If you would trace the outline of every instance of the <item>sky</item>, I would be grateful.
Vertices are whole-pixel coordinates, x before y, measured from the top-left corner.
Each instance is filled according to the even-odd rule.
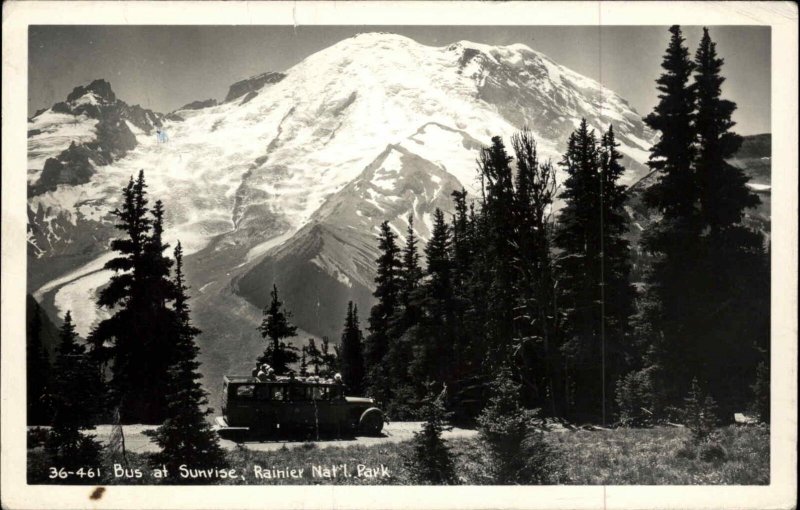
[[[598,81],[628,100],[640,114],[647,115],[658,101],[654,82],[661,72],[660,65],[669,37],[667,26],[529,26],[525,27],[459,26],[397,26],[106,26],[29,26],[29,114],[63,100],[73,88],[99,78],[109,81],[118,98],[165,114],[191,101],[212,98],[223,100],[231,83],[267,71],[285,71],[306,57],[357,33],[378,31],[402,34],[425,45],[444,46],[462,40],[494,45],[525,44],[563,65]],[[710,26],[711,36],[725,62],[722,73],[727,79],[723,86],[723,96],[737,103],[738,109],[734,114],[738,132],[745,135],[770,132],[770,28],[751,26]],[[702,35],[702,27],[682,27],[692,56]]]

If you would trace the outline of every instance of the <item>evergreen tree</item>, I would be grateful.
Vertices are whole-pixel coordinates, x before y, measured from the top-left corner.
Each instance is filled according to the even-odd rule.
[[[139,309],[136,326],[142,335],[141,339],[148,361],[140,366],[138,394],[145,403],[146,415],[150,417],[149,421],[161,423],[168,414],[166,396],[164,386],[170,378],[169,374],[170,366],[176,361],[175,344],[175,336],[172,329],[178,320],[175,308],[169,306],[176,298],[178,292],[170,274],[173,261],[163,253],[170,247],[163,241],[164,223],[164,210],[162,201],[157,200],[151,212],[152,216],[150,232],[146,239],[142,255],[141,274],[144,298]]]
[[[263,355],[258,359],[258,363],[268,363],[278,375],[288,373],[290,364],[298,361],[297,349],[293,346],[287,344],[282,340],[296,336],[297,328],[290,322],[291,312],[284,309],[283,304],[279,299],[277,287],[274,283],[271,293],[271,301],[264,310],[264,317],[259,328],[262,338],[268,339],[268,345]]]
[[[359,323],[357,306],[351,301],[349,302],[340,347],[341,351],[340,366],[340,372],[344,382],[347,386],[349,391],[357,395],[362,393],[363,389],[364,371],[364,364],[362,346],[362,334]]]
[[[446,386],[437,395],[433,388],[433,384],[427,383],[426,394],[418,414],[424,421],[421,431],[415,432],[411,444],[410,452],[404,460],[405,467],[409,470],[414,483],[444,485],[455,484],[457,480],[452,454],[445,440],[441,437],[443,432],[452,428],[447,425],[451,413],[447,412],[445,406]]]
[[[162,252],[168,247],[162,240],[164,207],[157,201],[150,219],[144,172],[140,171],[136,180],[131,179],[123,191],[122,206],[112,212],[117,219],[116,228],[124,234],[111,242],[111,248],[120,254],[105,264],[104,268],[114,271],[109,284],[100,291],[97,305],[113,311],[113,316],[100,322],[89,336],[93,357],[101,364],[111,363],[113,374],[111,382],[112,401],[120,408],[120,418],[123,423],[161,423],[166,413],[166,403],[163,389],[168,379],[167,369],[172,360],[172,346],[168,338],[168,332],[174,321],[174,314],[168,305],[174,298],[174,290],[169,277],[171,262]]]
[[[678,27],[672,27],[673,38],[664,61],[665,74],[659,79],[660,103],[646,120],[651,127],[660,131],[660,141],[652,150],[650,166],[662,172],[658,181],[646,191],[645,200],[663,216],[644,235],[644,246],[655,258],[647,279],[647,314],[643,318],[652,332],[650,357],[659,379],[654,386],[664,393],[655,400],[674,405],[688,392],[692,375],[701,373],[707,378],[710,390],[720,397],[720,414],[730,420],[734,411],[743,409],[749,400],[748,383],[755,379],[757,362],[769,344],[769,267],[762,236],[740,225],[746,208],[757,205],[758,198],[747,189],[744,175],[725,161],[739,148],[741,138],[730,131],[734,124],[730,118],[736,105],[720,98],[723,79],[720,74],[722,59],[717,57],[715,46],[706,30],[696,54],[695,63],[690,62]],[[692,70],[696,71],[692,87],[686,83]],[[735,380],[729,376],[732,370],[740,376]]]
[[[339,364],[338,359],[338,351],[335,346],[332,352],[330,342],[330,340],[325,336],[321,337],[320,359],[321,375],[328,378],[332,377],[335,373]]]
[[[452,223],[451,229],[452,233],[452,241],[453,281],[455,289],[463,289],[468,283],[471,264],[472,252],[472,232],[470,226],[469,212],[466,201],[467,193],[463,188],[459,191],[453,191],[451,195],[453,197],[455,213]]]
[[[301,349],[300,370],[300,375],[304,377],[308,375],[308,370],[307,351],[307,347],[303,346]]]
[[[717,422],[717,408],[715,400],[703,390],[695,377],[691,379],[688,395],[684,398],[683,417],[684,423],[691,432],[693,440],[697,442],[704,440],[713,432]]]
[[[308,342],[306,346],[303,347],[304,351],[307,356],[307,364],[314,368],[314,375],[320,375],[323,362],[322,359],[322,354],[317,346],[314,338],[308,338]]]
[[[415,349],[414,370],[415,380],[424,381],[431,377],[447,383],[452,381],[456,355],[460,358],[461,353],[455,351],[455,309],[452,282],[452,262],[450,258],[451,242],[450,232],[442,211],[438,207],[434,212],[432,235],[425,248],[426,262],[426,280],[419,293],[418,303],[424,313],[414,339]],[[418,390],[425,391],[422,385]]]
[[[370,311],[368,333],[365,343],[365,361],[367,373],[366,383],[369,394],[382,404],[388,403],[391,397],[391,380],[388,375],[387,356],[390,346],[390,321],[395,314],[398,306],[400,283],[399,275],[401,264],[399,257],[399,250],[396,243],[397,236],[392,231],[387,220],[381,224],[378,239],[378,247],[380,254],[377,260],[377,267],[375,280],[376,286],[373,294],[377,301]]]
[[[737,106],[733,102],[721,98],[721,86],[725,80],[720,74],[724,60],[717,57],[716,44],[711,40],[708,29],[704,28],[701,43],[696,52],[695,63],[694,88],[696,95],[695,129],[697,134],[697,146],[696,169],[700,208],[703,224],[715,232],[741,222],[744,209],[757,206],[760,202],[758,196],[746,187],[748,178],[741,169],[735,167],[727,162],[742,145],[742,137],[731,131],[735,124],[731,118]]]
[[[51,429],[46,444],[46,449],[52,457],[54,465],[71,469],[93,467],[97,465],[101,445],[93,437],[82,432],[96,428],[94,421],[100,406],[95,393],[97,386],[101,384],[98,375],[86,353],[86,347],[78,343],[78,338],[69,310],[65,316],[60,332],[60,338],[55,365],[55,374],[54,387],[59,390],[52,393],[53,416]]]
[[[653,386],[662,394],[653,396],[658,403],[677,405],[681,397],[687,393],[690,377],[699,370],[693,363],[697,358],[698,330],[697,320],[704,296],[694,292],[701,286],[692,284],[701,281],[702,250],[698,241],[702,228],[697,207],[698,193],[693,168],[696,153],[695,140],[695,104],[694,89],[688,82],[694,67],[679,26],[671,26],[671,38],[661,66],[665,72],[658,78],[659,102],[653,112],[644,119],[647,124],[659,133],[659,141],[652,147],[648,165],[658,173],[658,180],[644,192],[645,203],[656,210],[662,218],[643,233],[643,246],[654,258],[647,276],[646,315],[641,318],[652,332],[648,356],[658,369],[653,375],[657,378]]]
[[[483,361],[486,354],[483,330],[485,324],[484,315],[485,303],[483,297],[485,288],[480,285],[485,268],[479,255],[476,228],[477,221],[473,204],[467,204],[467,192],[464,189],[452,192],[455,212],[451,227],[452,238],[451,245],[451,273],[453,293],[453,305],[455,317],[455,358],[452,363],[453,371],[449,387],[454,411],[458,412],[458,419],[473,418],[481,409],[477,406],[468,406],[465,401],[476,401],[475,390],[480,388]]]
[[[601,275],[599,283],[602,322],[601,327],[601,335],[604,339],[605,387],[603,421],[611,414],[611,406],[605,402],[612,402],[615,383],[626,368],[625,353],[629,351],[628,334],[632,317],[635,313],[636,290],[630,282],[631,267],[630,252],[630,243],[624,237],[628,230],[628,221],[624,208],[627,197],[627,188],[618,183],[625,170],[620,163],[622,155],[618,152],[613,127],[609,126],[608,131],[602,135],[600,147],[600,213],[602,233],[600,251]]]
[[[27,421],[27,425],[44,425],[49,424],[51,416],[48,396],[51,374],[50,360],[42,341],[42,323],[40,306],[30,298],[35,306],[29,307],[30,315],[27,330],[26,341]]]
[[[500,368],[492,385],[492,395],[487,405],[478,418],[479,439],[484,447],[486,460],[484,468],[492,483],[500,485],[511,484],[547,484],[557,475],[554,463],[554,453],[547,445],[543,438],[541,421],[538,417],[538,410],[527,409],[522,405],[520,397],[520,385],[514,381],[508,368]]]
[[[511,355],[510,348],[511,339],[515,337],[514,322],[516,302],[515,284],[517,276],[512,263],[518,252],[517,239],[515,233],[515,204],[511,160],[500,137],[493,137],[491,146],[480,151],[479,168],[484,196],[482,212],[484,224],[479,227],[485,228],[483,258],[482,262],[489,277],[489,285],[482,290],[486,295],[486,323],[488,346],[488,360],[490,365],[501,364]]]
[[[594,131],[590,131],[584,118],[579,127],[569,138],[567,151],[561,163],[568,176],[564,183],[564,191],[558,196],[566,201],[559,215],[559,229],[555,236],[555,245],[563,251],[558,261],[561,292],[560,300],[564,313],[565,352],[569,390],[568,401],[571,406],[569,413],[572,418],[598,418],[602,417],[604,379],[603,364],[602,311],[600,305],[601,264],[600,259],[602,231],[600,221],[600,156]]]
[[[406,241],[405,246],[402,251],[402,258],[401,269],[398,275],[399,283],[399,303],[402,310],[404,310],[405,319],[411,324],[416,320],[414,308],[411,303],[413,294],[418,287],[422,276],[422,270],[419,263],[418,242],[413,223],[413,216],[409,215],[407,219],[408,225],[406,233]]]
[[[408,223],[406,234],[406,242],[401,254],[401,263],[398,273],[398,303],[391,319],[388,333],[389,341],[385,364],[395,400],[400,400],[399,395],[403,395],[403,400],[409,400],[414,393],[409,372],[409,366],[412,362],[414,355],[414,332],[409,330],[419,322],[420,312],[419,306],[414,297],[420,284],[422,273],[419,262],[418,242],[413,223],[413,216],[409,215],[407,219]],[[405,406],[408,402],[396,402],[401,406]]]
[[[694,67],[679,26],[674,25],[670,28],[671,38],[661,66],[665,71],[657,80],[659,95],[659,101],[654,110],[644,120],[649,127],[659,132],[659,140],[652,146],[649,167],[660,172],[657,182],[646,191],[645,200],[650,206],[659,210],[666,219],[684,219],[694,216],[697,197],[692,168],[696,151],[694,146],[695,136],[695,127],[694,118],[695,100],[693,89],[688,82]]]
[[[207,396],[200,383],[201,376],[198,371],[200,364],[196,359],[199,351],[194,338],[201,333],[191,322],[187,291],[183,273],[183,255],[180,243],[174,249],[175,265],[175,277],[174,281],[175,297],[174,303],[175,321],[171,332],[174,336],[174,360],[169,369],[170,379],[166,389],[167,410],[164,422],[151,435],[151,441],[159,445],[161,451],[151,456],[151,464],[155,467],[165,466],[171,478],[179,480],[179,465],[184,464],[198,469],[221,467],[226,464],[224,454],[219,444],[217,435],[205,418],[213,411],[204,407],[208,404]]]
[[[552,206],[556,190],[555,172],[550,162],[539,162],[535,139],[530,131],[524,130],[511,137],[517,164],[515,191],[518,245],[518,253],[514,263],[518,275],[516,320],[519,333],[515,345],[521,378],[526,388],[527,403],[549,409],[552,415],[561,415],[563,404],[560,352],[560,339],[557,333],[556,295],[551,250],[551,240],[553,228]]]
[[[137,337],[139,318],[144,299],[144,291],[142,283],[142,256],[150,225],[145,190],[144,175],[142,171],[135,182],[132,176],[127,186],[122,191],[123,198],[121,207],[111,212],[117,219],[115,226],[124,235],[111,241],[110,248],[120,254],[105,264],[104,268],[115,272],[108,285],[100,290],[97,305],[114,311],[112,316],[100,322],[89,337],[93,355],[102,363],[112,362],[113,375],[110,385],[113,400],[120,406],[120,417],[123,422],[138,422],[141,414],[140,400],[136,395],[139,379],[138,371],[145,356],[141,337]]]
[[[720,397],[720,410],[730,421],[734,412],[743,410],[750,400],[747,384],[732,380],[729,374],[733,370],[745,381],[755,382],[759,355],[769,344],[769,271],[763,236],[741,225],[746,210],[759,204],[761,199],[746,187],[748,178],[742,171],[727,162],[741,146],[742,138],[730,130],[736,125],[731,118],[736,107],[735,103],[721,98],[721,89],[724,79],[720,74],[723,60],[717,56],[715,43],[711,39],[706,28],[695,57],[695,72],[697,152],[696,167],[699,208],[703,231],[699,244],[703,249],[702,275],[706,278],[694,282],[705,286],[704,310],[700,353],[703,372],[708,378],[709,390]]]

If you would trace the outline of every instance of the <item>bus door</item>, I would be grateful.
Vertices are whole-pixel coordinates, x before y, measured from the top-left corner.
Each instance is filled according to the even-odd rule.
[[[255,384],[229,384],[228,398],[226,404],[226,412],[228,424],[234,426],[250,427],[254,421],[256,408],[254,397]]]

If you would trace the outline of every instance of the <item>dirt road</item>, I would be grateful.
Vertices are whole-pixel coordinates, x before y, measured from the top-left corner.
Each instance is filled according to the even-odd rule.
[[[414,432],[421,430],[422,422],[396,422],[385,425],[381,437],[362,437],[339,439],[329,439],[317,441],[310,441],[320,448],[337,447],[344,447],[352,445],[370,445],[393,442],[401,442],[412,438]],[[158,447],[143,433],[147,430],[154,430],[156,426],[134,425],[127,425],[122,428],[127,451],[139,453],[157,451]],[[290,448],[299,446],[309,441],[291,440],[266,440],[262,441],[250,441],[241,444],[248,449],[258,451],[273,451],[285,447]],[[474,437],[478,432],[474,430],[455,428],[444,433],[443,438]],[[111,435],[112,425],[98,425],[94,433],[102,443],[106,443]],[[237,443],[223,438],[220,442],[223,447],[229,450],[237,448]]]

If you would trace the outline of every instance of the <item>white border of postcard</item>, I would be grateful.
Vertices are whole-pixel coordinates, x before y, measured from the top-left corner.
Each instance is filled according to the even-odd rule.
[[[790,2],[372,2],[72,2],[9,2],[3,3],[2,168],[2,421],[0,461],[3,508],[131,508],[355,508],[572,508],[630,509],[634,508],[792,508],[796,506],[797,414],[797,239],[798,5]],[[768,25],[772,27],[772,290],[772,379],[771,482],[770,486],[457,486],[453,487],[351,486],[220,486],[200,487],[160,486],[108,486],[101,500],[88,499],[95,487],[26,486],[25,396],[25,360],[26,212],[27,27],[31,24],[230,25],[515,25]]]

